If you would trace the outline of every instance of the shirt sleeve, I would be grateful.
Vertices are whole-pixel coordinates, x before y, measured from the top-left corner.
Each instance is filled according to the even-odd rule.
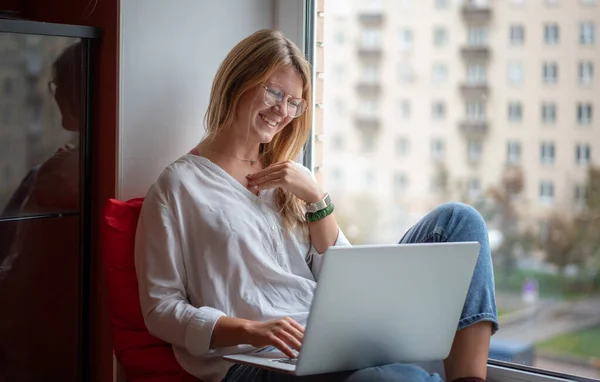
[[[311,269],[316,281],[318,281],[324,257],[324,253],[319,253],[315,247],[311,244],[309,251],[306,257],[306,260]],[[342,230],[338,227],[338,235],[335,242],[332,246],[352,246],[348,240],[345,236]]]
[[[317,282],[322,265],[323,259],[323,254],[319,253],[316,249],[311,243],[309,251],[306,257],[306,262],[310,267],[314,277]],[[352,246],[348,240],[338,225],[338,235],[335,242],[332,246]],[[314,174],[306,167],[299,163],[296,164],[299,166],[305,171],[316,181]]]
[[[146,326],[151,334],[178,347],[185,348],[190,354],[198,356],[208,353],[213,330],[218,319],[225,314],[219,310],[204,306],[197,308],[189,303],[185,287],[186,283],[186,276],[180,243],[177,221],[168,205],[155,189],[151,189],[144,201],[138,222],[135,244],[135,264],[139,288],[140,303]]]

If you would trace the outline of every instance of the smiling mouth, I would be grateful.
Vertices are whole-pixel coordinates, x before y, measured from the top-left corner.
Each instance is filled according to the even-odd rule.
[[[260,118],[266,123],[272,127],[274,127],[278,126],[279,123],[269,118],[264,115],[259,113]]]

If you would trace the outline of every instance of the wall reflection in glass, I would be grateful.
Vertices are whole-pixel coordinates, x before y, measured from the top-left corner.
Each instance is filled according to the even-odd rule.
[[[81,108],[85,103],[84,73],[85,59],[80,42],[73,38],[0,33],[0,337],[0,381],[32,381],[49,380],[72,381],[77,380],[79,328],[79,294],[80,166],[79,131],[85,119]]]

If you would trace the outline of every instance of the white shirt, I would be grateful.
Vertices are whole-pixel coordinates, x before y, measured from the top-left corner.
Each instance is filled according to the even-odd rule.
[[[177,359],[185,370],[204,381],[221,381],[231,364],[220,359],[222,355],[252,350],[249,345],[215,349],[209,349],[213,329],[218,318],[224,315],[252,320],[263,321],[289,316],[305,326],[315,288],[322,259],[300,228],[287,238],[284,234],[282,220],[274,202],[274,190],[267,190],[255,195],[218,166],[206,158],[187,154],[166,168],[146,196],[139,219],[135,245],[135,260],[142,312],[150,333],[172,344]],[[350,245],[340,229],[335,245]]]

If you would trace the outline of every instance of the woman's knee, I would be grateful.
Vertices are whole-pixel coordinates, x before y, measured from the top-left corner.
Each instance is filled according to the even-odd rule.
[[[467,204],[460,202],[449,202],[439,206],[436,210],[440,213],[467,223],[470,225],[480,225],[485,226],[485,221],[480,212],[475,208]]]

